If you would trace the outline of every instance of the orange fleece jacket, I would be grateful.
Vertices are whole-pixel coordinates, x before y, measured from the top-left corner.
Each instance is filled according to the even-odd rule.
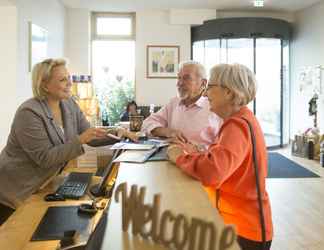
[[[256,139],[257,158],[259,166],[260,184],[266,228],[266,241],[272,240],[273,231],[270,202],[265,186],[265,179],[267,175],[267,152],[263,133],[257,120],[251,111],[246,107],[242,107],[239,111],[225,120],[214,143],[210,145],[207,152],[201,153],[182,154],[177,158],[176,163],[183,171],[201,181],[205,187],[212,202],[216,203],[216,193],[218,189],[218,202],[217,207],[226,224],[235,224],[238,235],[245,238],[256,241],[262,241],[260,220],[254,168],[253,164],[252,145],[248,124],[241,118],[243,117],[251,123]]]

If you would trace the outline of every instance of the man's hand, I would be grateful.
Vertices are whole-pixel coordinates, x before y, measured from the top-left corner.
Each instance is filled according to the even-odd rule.
[[[187,138],[185,137],[181,131],[173,129],[169,129],[169,130],[166,137],[176,140],[180,141],[180,142],[184,143],[188,142]]]
[[[181,131],[169,128],[161,127],[157,127],[151,131],[151,133],[153,136],[166,137],[170,139],[169,141],[172,142],[177,140],[182,142],[185,143],[188,141],[187,139]]]

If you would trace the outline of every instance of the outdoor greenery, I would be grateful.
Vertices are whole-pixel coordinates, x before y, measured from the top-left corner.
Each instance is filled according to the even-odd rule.
[[[123,76],[116,76],[114,80],[106,80],[104,83],[97,87],[96,92],[98,97],[100,108],[102,112],[102,120],[109,120],[109,125],[113,125],[120,121],[120,116],[124,111],[128,101],[134,100],[134,83],[131,81],[127,81],[123,82]]]

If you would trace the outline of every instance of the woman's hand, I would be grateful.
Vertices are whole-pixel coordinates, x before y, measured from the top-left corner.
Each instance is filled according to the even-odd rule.
[[[107,133],[105,129],[99,128],[89,128],[80,135],[79,134],[79,139],[81,143],[82,144],[86,144],[92,140],[94,139],[98,139],[105,138]]]
[[[178,144],[172,144],[168,147],[167,151],[167,155],[169,159],[172,163],[176,163],[176,159],[179,158],[177,157],[184,153],[183,147]]]
[[[128,138],[133,141],[137,142],[139,137],[136,133],[131,132],[121,127],[118,127],[117,130],[117,136],[121,138],[124,137]]]
[[[178,145],[183,149],[184,153],[190,154],[191,153],[201,152],[205,150],[203,146],[201,145],[196,144],[191,142],[183,143],[182,141],[178,140],[174,140],[171,142]]]
[[[182,145],[185,153],[187,153],[187,154],[199,152],[198,146],[195,144],[190,143],[186,143]]]

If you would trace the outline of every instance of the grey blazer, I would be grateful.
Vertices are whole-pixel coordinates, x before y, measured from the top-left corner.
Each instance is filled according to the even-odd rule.
[[[90,125],[76,103],[71,99],[61,101],[60,105],[64,124],[64,134],[60,127],[55,124],[51,111],[48,106],[47,102],[32,98],[23,103],[17,110],[6,145],[0,155],[0,203],[13,208],[18,206],[33,193],[49,178],[57,173],[70,160],[84,153],[82,146],[77,136],[90,127]]]

